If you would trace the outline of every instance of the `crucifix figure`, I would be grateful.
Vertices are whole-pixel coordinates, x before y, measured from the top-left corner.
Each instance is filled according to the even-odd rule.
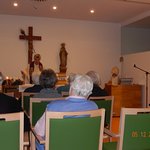
[[[21,39],[29,41],[28,42],[28,63],[29,65],[32,61],[33,49],[34,51],[33,46],[33,40],[41,40],[41,36],[33,36],[33,27],[28,27],[28,35],[25,34],[24,30],[21,29],[20,33],[21,31],[21,35],[18,37]]]

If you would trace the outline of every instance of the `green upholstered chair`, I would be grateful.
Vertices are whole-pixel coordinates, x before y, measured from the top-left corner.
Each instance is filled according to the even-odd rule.
[[[75,112],[46,112],[46,129],[45,146],[45,150],[96,150],[102,150],[103,133],[104,125],[104,120],[105,110],[103,109],[100,109],[96,110],[89,111]],[[40,142],[43,143],[43,141]],[[81,116],[83,117],[78,117]]]
[[[36,94],[37,93],[23,92],[22,93],[22,102],[21,100],[22,104],[22,107],[28,116],[29,116],[30,106],[30,97],[34,97],[32,96]]]
[[[103,146],[103,150],[149,150],[150,148],[150,108],[122,108],[121,112],[120,125],[119,138],[118,142],[112,142],[104,143]],[[113,135],[110,131],[110,133],[105,130],[109,135],[113,136]]]
[[[99,109],[102,108],[106,109],[105,110],[105,128],[109,128],[107,129],[111,130],[112,124],[113,109],[113,106],[114,96],[100,96],[98,97],[89,97],[89,99],[93,101],[97,104]]]
[[[24,128],[24,116],[23,112],[18,112],[20,113],[12,113],[4,114],[0,114],[0,149],[3,150],[23,150],[23,146],[24,142],[23,144]]]
[[[64,100],[64,97],[54,98],[35,98],[31,97],[30,100],[30,121],[32,126],[35,126],[36,122],[38,121],[45,111],[47,104],[51,102],[51,101],[58,100]]]

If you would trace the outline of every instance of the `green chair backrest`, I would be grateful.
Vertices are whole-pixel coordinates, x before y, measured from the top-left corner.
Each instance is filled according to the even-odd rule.
[[[105,127],[108,127],[110,130],[112,121],[113,103],[113,101],[114,97],[112,96],[105,96],[103,97],[90,97],[89,99],[95,102],[97,105],[99,109],[104,108],[105,110]]]
[[[126,115],[125,118],[125,123],[123,139],[123,146],[122,150],[150,150],[150,113],[144,113],[146,114],[130,115]]]
[[[53,119],[50,125],[51,134],[50,135],[50,148],[49,150],[91,150],[98,150],[99,143],[100,125],[101,118],[99,117],[95,117],[91,118],[87,117],[88,118],[73,118],[57,119]]]
[[[47,104],[51,102],[50,101],[46,101],[36,102],[37,101],[34,102],[33,100],[32,105],[32,123],[31,121],[32,126],[35,126],[36,122],[38,121],[45,111]]]
[[[9,114],[4,114],[0,115],[0,149],[3,150],[23,150],[23,113],[11,113]],[[22,122],[20,122],[20,118],[13,120],[12,117],[15,116],[15,118],[19,116],[22,116]],[[11,118],[11,120],[6,120],[1,116],[3,115],[7,115],[7,118],[9,115],[9,118],[7,119]],[[22,128],[19,127],[22,125]],[[20,135],[21,133],[22,137]]]
[[[22,94],[22,106],[25,112],[29,115],[30,111],[29,113],[30,109],[30,98],[34,96],[33,95],[37,94],[36,93],[24,92]]]
[[[31,96],[30,101],[30,117],[31,125],[34,126],[35,126],[36,122],[38,121],[45,111],[46,109],[47,104],[51,102],[52,101],[57,100],[61,100],[65,99],[63,97],[49,98],[32,98]]]
[[[19,138],[20,140],[19,135],[19,121],[11,121],[7,122],[3,121],[0,121],[0,149],[5,150],[19,150],[19,145],[20,141]]]
[[[110,125],[111,117],[111,113],[112,107],[111,109],[112,105],[112,100],[95,100],[94,102],[97,104],[99,109],[102,108],[106,109],[105,110],[105,125],[111,126]]]
[[[30,96],[24,96],[23,101],[23,106],[24,110],[28,113],[26,114],[29,114],[29,111],[30,107],[29,109],[30,105]]]

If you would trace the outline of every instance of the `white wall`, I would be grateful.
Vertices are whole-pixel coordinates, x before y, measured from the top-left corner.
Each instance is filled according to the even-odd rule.
[[[145,52],[133,54],[124,55],[123,58],[124,56],[124,61],[122,67],[123,65],[123,76],[126,77],[133,77],[134,81],[135,84],[139,84],[143,85],[143,106],[145,106],[145,93],[146,77],[146,73],[140,70],[133,67],[134,65],[134,64],[138,67],[146,71],[150,72],[150,50],[149,52]],[[148,81],[149,79],[148,86],[148,101],[150,104],[150,75],[148,75]]]
[[[0,15],[0,53],[1,51],[0,60],[0,69],[6,76],[17,77],[21,77],[20,70],[24,69],[27,65],[27,50],[28,48],[27,41],[19,39],[20,29],[24,29],[27,35],[28,31],[28,27],[33,25],[33,34],[36,35],[42,36],[42,41],[34,41],[33,45],[36,52],[41,54],[42,58],[42,62],[45,68],[49,67],[53,69],[57,72],[59,72],[59,56],[60,44],[65,41],[66,45],[66,49],[68,52],[68,60],[67,71],[68,73],[73,72],[80,73],[84,73],[90,70],[95,70],[100,73],[101,78],[103,83],[107,82],[110,78],[110,71],[113,66],[117,66],[120,67],[119,59],[121,51],[121,28],[119,24],[108,23],[92,22],[84,21],[66,20],[56,19],[20,16],[14,16]]]

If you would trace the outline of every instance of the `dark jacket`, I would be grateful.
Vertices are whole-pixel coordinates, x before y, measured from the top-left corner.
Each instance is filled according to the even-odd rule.
[[[16,100],[16,98],[9,96],[6,95],[2,93],[0,93],[0,114],[11,113],[23,111],[21,105],[20,101],[18,100]],[[29,131],[30,129],[30,123],[29,119],[26,115],[25,113],[24,115],[24,131]]]
[[[103,89],[99,86],[98,85],[94,84],[92,92],[93,93],[89,96],[108,96],[108,93]]]
[[[26,89],[25,90],[24,92],[37,93],[38,93],[44,88],[40,85],[35,85],[32,87],[30,87]]]

